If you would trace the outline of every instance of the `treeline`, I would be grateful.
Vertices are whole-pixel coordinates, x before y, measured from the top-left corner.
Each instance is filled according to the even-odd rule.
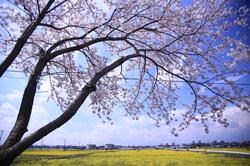
[[[142,146],[128,146],[114,145],[112,149],[110,147],[109,150],[116,149],[125,149],[129,150],[142,149],[157,149],[172,148],[176,149],[177,148],[200,148],[204,147],[213,148],[224,148],[237,147],[246,148],[250,149],[250,141],[238,142],[229,142],[223,141],[203,142],[199,141],[197,142],[193,141],[192,143],[188,144],[174,144],[176,143],[168,144],[168,143],[164,145],[163,144],[155,146],[148,146],[150,145]],[[67,149],[84,150],[89,149],[88,146],[89,145],[84,146],[76,145],[33,145],[29,148],[32,149],[62,149],[66,150]],[[102,150],[107,149],[103,146],[94,146],[96,147],[91,149],[94,150],[92,149],[98,150]]]

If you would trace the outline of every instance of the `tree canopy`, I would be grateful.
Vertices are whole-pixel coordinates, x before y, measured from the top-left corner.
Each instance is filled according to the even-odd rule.
[[[23,95],[16,122],[9,136],[1,148],[0,163],[9,163],[29,146],[65,123],[75,114],[86,98],[90,95],[92,112],[110,122],[112,113],[119,105],[123,107],[126,114],[135,119],[144,114],[155,120],[157,126],[163,123],[170,126],[171,132],[175,135],[190,125],[191,121],[200,121],[204,127],[205,131],[208,132],[208,122],[212,120],[225,126],[229,125],[223,116],[223,112],[228,106],[233,105],[244,111],[250,112],[250,93],[234,81],[235,77],[249,76],[250,69],[246,67],[250,60],[249,51],[249,46],[237,32],[248,26],[249,9],[243,6],[236,10],[232,8],[229,0],[197,0],[188,2],[176,0],[48,0],[9,0],[1,5],[0,16],[1,33],[0,48],[0,53],[3,58],[0,68],[1,77],[9,68],[24,72],[29,79]],[[22,139],[28,125],[36,92],[41,86],[45,80],[50,80],[51,92],[50,99],[59,105],[63,113],[59,117],[28,136]],[[190,96],[188,100],[184,99],[181,93],[183,88]],[[178,108],[182,108],[183,112],[176,112]]]

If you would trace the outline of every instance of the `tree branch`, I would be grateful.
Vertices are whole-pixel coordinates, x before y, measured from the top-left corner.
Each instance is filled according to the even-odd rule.
[[[45,16],[47,12],[50,7],[54,2],[56,0],[49,0],[49,1],[45,7],[42,11],[41,14],[39,14],[37,19],[33,23],[28,26],[24,32],[17,41],[14,47],[10,53],[5,60],[1,63],[0,68],[0,77],[2,77],[2,76],[8,68],[13,62],[15,59],[19,54],[25,44],[30,36],[35,30],[36,28]]]

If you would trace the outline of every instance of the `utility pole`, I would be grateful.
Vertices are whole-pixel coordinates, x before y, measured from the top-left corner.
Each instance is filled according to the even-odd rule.
[[[66,139],[64,139],[64,152],[66,149]]]
[[[43,137],[41,140],[41,144],[40,148],[42,151],[43,143]]]
[[[0,145],[1,143],[1,142],[4,130],[1,130],[0,137]]]

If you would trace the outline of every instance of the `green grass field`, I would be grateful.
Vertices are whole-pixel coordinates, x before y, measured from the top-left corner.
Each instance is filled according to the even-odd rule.
[[[21,155],[16,159],[13,165],[28,166],[49,166],[47,165],[56,166],[72,166],[76,165],[87,166],[250,166],[250,158],[243,158],[221,155],[223,154],[207,154],[200,152],[177,151],[163,150],[133,150],[125,151],[127,150],[111,151],[77,151],[49,150],[51,151],[43,150],[27,150]]]

